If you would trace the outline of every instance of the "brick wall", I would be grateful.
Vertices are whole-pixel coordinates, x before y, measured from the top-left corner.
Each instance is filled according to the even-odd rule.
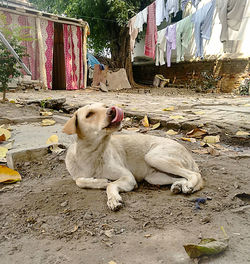
[[[134,78],[136,82],[144,84],[152,84],[155,74],[162,74],[165,78],[170,79],[171,83],[185,85],[189,85],[191,80],[195,80],[198,84],[202,77],[201,73],[205,72],[209,75],[214,74],[215,77],[219,76],[222,78],[218,83],[218,91],[225,92],[230,92],[239,86],[240,82],[245,78],[250,76],[250,58],[246,59],[236,59],[214,60],[206,61],[188,62],[172,63],[170,69],[166,65],[160,66],[155,66],[154,64],[142,65],[134,65],[133,70]]]

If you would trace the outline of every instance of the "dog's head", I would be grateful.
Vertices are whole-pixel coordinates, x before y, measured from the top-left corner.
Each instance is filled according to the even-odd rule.
[[[73,115],[73,117],[64,125],[63,132],[70,135],[73,134],[77,134],[79,138],[90,137],[97,135],[104,135],[102,136],[108,135],[115,131],[119,130],[121,126],[121,122],[124,117],[123,111],[119,108],[114,106],[108,107],[104,105],[99,103],[88,105],[78,109]]]

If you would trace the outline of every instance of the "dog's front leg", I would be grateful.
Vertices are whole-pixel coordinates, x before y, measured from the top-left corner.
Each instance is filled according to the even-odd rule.
[[[137,185],[136,181],[133,175],[128,171],[125,176],[122,176],[117,180],[108,184],[107,189],[107,197],[108,199],[107,204],[110,209],[114,211],[119,209],[122,205],[122,199],[119,193],[120,192],[127,192],[133,190]]]
[[[79,186],[81,188],[100,189],[106,189],[108,184],[108,180],[106,179],[101,179],[89,178],[79,177],[81,178],[77,178],[76,181],[77,186]]]

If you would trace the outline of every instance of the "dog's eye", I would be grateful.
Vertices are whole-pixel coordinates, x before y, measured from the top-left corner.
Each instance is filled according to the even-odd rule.
[[[94,112],[90,111],[86,116],[86,118],[88,118],[94,115]]]

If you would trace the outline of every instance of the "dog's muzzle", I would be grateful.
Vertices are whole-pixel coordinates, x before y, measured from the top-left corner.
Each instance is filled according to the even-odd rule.
[[[122,110],[122,109],[119,108],[115,106],[114,106],[110,108],[109,108],[107,112],[107,114],[110,118],[111,125],[112,124],[119,123],[123,120],[124,116],[124,114]]]

